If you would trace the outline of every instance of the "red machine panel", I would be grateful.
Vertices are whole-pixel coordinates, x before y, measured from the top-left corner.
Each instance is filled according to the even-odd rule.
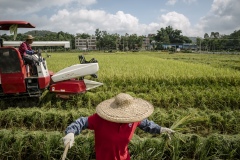
[[[44,89],[48,87],[50,83],[50,76],[46,76],[48,77],[42,77],[38,78],[39,83],[39,87],[40,89]]]
[[[50,87],[50,92],[60,93],[65,94],[75,94],[83,92],[87,91],[86,90],[86,86],[83,80],[67,80],[69,81],[58,82],[54,84],[53,83]]]

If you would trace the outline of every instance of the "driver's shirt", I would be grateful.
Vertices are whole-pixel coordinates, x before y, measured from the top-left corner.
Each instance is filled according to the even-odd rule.
[[[99,160],[130,160],[130,155],[128,149],[128,145],[133,135],[136,128],[140,123],[141,122],[127,123],[116,123],[112,122],[102,119],[99,115],[95,114],[91,115],[93,116],[88,117],[88,129],[94,130],[95,134],[95,145],[96,159]]]
[[[30,45],[29,45],[26,41],[22,43],[19,47],[19,51],[22,56],[25,56],[27,53],[27,51],[32,51],[32,49]]]

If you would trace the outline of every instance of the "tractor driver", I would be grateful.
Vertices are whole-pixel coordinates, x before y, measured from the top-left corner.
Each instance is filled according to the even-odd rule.
[[[36,57],[32,55],[38,53],[36,52],[33,50],[32,51],[31,45],[33,42],[34,37],[32,35],[28,35],[26,38],[26,39],[21,45],[20,44],[19,51],[26,64],[32,65],[31,66],[33,71],[33,75],[36,75],[37,73],[36,63],[37,65],[39,62],[37,57]]]

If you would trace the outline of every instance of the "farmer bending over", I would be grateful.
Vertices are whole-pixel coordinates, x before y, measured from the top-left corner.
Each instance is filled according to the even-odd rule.
[[[146,118],[153,113],[154,109],[152,105],[148,102],[142,99],[134,98],[128,94],[120,93],[115,97],[104,101],[99,104],[96,108],[96,113],[88,117],[81,117],[67,127],[65,131],[66,135],[63,139],[65,147],[70,141],[70,149],[73,145],[74,141],[74,136],[80,134],[81,130],[87,129],[94,130],[95,136],[95,144],[96,160],[130,160],[130,155],[128,149],[128,145],[137,127],[143,130],[152,134],[168,133],[170,134],[174,132],[174,131],[168,128],[162,127],[152,121],[150,121]]]

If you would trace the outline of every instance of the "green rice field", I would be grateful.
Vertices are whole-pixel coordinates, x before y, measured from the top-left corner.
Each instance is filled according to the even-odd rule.
[[[170,138],[166,134],[156,135],[151,135],[142,131],[137,129],[129,147],[132,160],[208,160],[231,160],[240,159],[240,55],[187,53],[177,53],[171,54],[163,52],[127,52],[105,53],[95,52],[85,53],[51,53],[51,58],[46,58],[49,70],[56,72],[66,67],[79,63],[78,56],[83,54],[87,60],[94,58],[98,60],[100,68],[98,74],[98,78],[94,79],[89,76],[85,78],[101,82],[105,84],[86,93],[74,96],[67,100],[60,99],[46,90],[39,101],[24,98],[20,99],[0,100],[0,159],[33,160],[45,160],[61,159],[64,149],[64,147],[61,139],[64,135],[65,128],[73,121],[81,116],[88,116],[95,112],[95,107],[104,100],[111,98],[121,92],[127,93],[135,97],[142,98],[152,103],[155,108],[154,112],[149,118],[160,125],[174,129],[177,132]],[[68,151],[67,158],[73,160],[79,159],[84,160],[95,160],[94,143],[93,131],[84,130],[81,135],[77,136],[75,140],[75,145]]]

